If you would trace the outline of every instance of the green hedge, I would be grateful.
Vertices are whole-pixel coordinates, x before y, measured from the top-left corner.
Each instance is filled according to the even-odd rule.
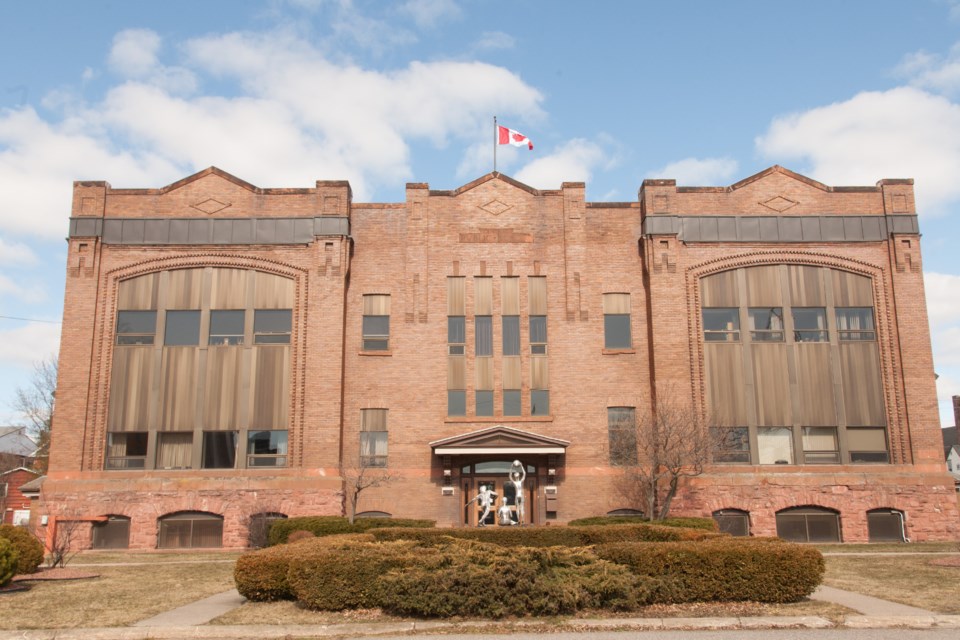
[[[614,542],[636,542],[695,541],[719,537],[723,534],[691,529],[674,528],[635,522],[631,524],[612,526],[588,526],[568,527],[562,526],[459,528],[452,529],[386,528],[369,531],[379,541],[402,540],[414,540],[425,545],[434,545],[445,541],[450,538],[471,540],[511,547],[552,547],[556,546],[577,547]]]
[[[614,543],[598,545],[593,549],[599,557],[628,567],[639,576],[668,576],[675,581],[676,592],[671,595],[669,602],[719,601],[753,601],[777,603],[795,602],[811,594],[822,580],[825,569],[823,556],[814,548],[773,539],[767,540],[727,538],[693,543],[686,542],[658,544]]]
[[[0,538],[10,541],[19,553],[18,565],[16,570],[18,574],[25,574],[35,572],[44,559],[44,547],[34,534],[24,527],[8,525],[0,525]]]
[[[352,526],[347,518],[338,516],[318,516],[316,517],[300,517],[275,520],[269,530],[269,545],[275,545],[287,542],[287,538],[293,531],[308,531],[319,537],[341,534],[362,533],[372,529],[386,527],[435,527],[435,522],[431,520],[401,519],[387,518],[366,518],[356,519]]]
[[[569,522],[568,526],[597,526],[646,523],[652,525],[672,527],[697,529],[714,532],[719,531],[716,521],[711,518],[687,517],[679,517],[669,518],[659,521],[650,521],[638,516],[600,516],[577,519]]]
[[[19,553],[11,542],[4,538],[0,538],[0,587],[7,585],[16,573],[17,564]]]
[[[333,545],[346,544],[352,542],[373,542],[373,538],[365,534],[349,535],[307,539],[294,544],[285,544],[245,553],[238,558],[235,566],[234,577],[238,592],[249,600],[258,601],[293,600],[295,596],[288,581],[290,567],[312,552]]]

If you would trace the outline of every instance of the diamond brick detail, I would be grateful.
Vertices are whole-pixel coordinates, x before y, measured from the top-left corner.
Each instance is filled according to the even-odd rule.
[[[493,215],[498,215],[508,210],[513,207],[498,200],[494,200],[492,201],[480,206],[479,208]]]
[[[232,205],[229,203],[224,203],[212,198],[207,199],[196,204],[190,205],[194,208],[208,214],[212,214],[220,211]]]
[[[799,203],[782,196],[777,196],[764,202],[759,203],[761,205],[778,212],[782,212],[798,204]]]

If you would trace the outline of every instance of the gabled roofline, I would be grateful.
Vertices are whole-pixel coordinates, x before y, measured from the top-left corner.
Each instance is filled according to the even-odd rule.
[[[18,468],[11,469],[7,471],[0,473],[0,477],[8,475],[13,473],[17,471],[25,471],[32,474],[39,476],[43,474],[38,471],[24,467],[16,467]]]
[[[501,180],[534,196],[538,196],[559,194],[560,190],[542,190],[536,189],[500,172],[491,172],[461,186],[453,190],[429,190],[429,196],[440,196],[455,197],[488,182],[492,180]],[[407,189],[416,188],[428,189],[428,183],[407,183]]]
[[[445,438],[428,443],[431,448],[434,448],[480,437],[499,432],[529,438],[546,444],[563,447],[565,448],[570,445],[570,441],[545,436],[532,432],[526,431],[503,425],[495,425],[493,426]]]
[[[883,186],[898,185],[914,185],[913,179],[883,179],[878,181],[875,186],[830,186],[779,165],[774,165],[726,187],[720,186],[676,186],[676,179],[644,179],[640,188],[651,186],[674,186],[678,193],[731,193],[764,178],[774,174],[780,174],[794,179],[807,185],[825,192],[869,192],[880,192]]]

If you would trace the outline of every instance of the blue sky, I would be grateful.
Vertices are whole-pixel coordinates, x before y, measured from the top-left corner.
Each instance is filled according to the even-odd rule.
[[[536,187],[557,188],[562,181],[586,180],[589,200],[633,201],[643,178],[676,178],[681,185],[728,185],[776,163],[832,185],[871,185],[881,178],[913,177],[916,183],[942,423],[954,424],[948,398],[960,390],[960,266],[955,259],[960,201],[960,0],[732,1],[620,2],[433,0],[260,0],[148,3],[107,1],[65,2],[0,2],[0,317],[0,375],[0,424],[17,419],[9,405],[15,388],[28,380],[32,363],[57,350],[65,271],[65,244],[73,180],[106,180],[116,187],[160,187],[212,164],[263,187],[309,187],[318,179],[350,179],[357,201],[402,201],[406,181],[428,182],[436,189],[451,189],[491,170],[491,117],[530,136],[536,149],[501,149],[498,169]]]

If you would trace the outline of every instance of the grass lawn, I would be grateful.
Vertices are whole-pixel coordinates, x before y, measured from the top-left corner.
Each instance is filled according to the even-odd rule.
[[[63,581],[34,581],[31,590],[0,595],[0,629],[64,628],[125,626],[168,610],[233,588],[233,563],[222,561],[236,559],[238,553],[194,554],[185,553],[142,554],[130,553],[87,553],[78,555],[67,567],[72,567],[96,562],[100,566],[84,568],[89,572],[101,574],[99,578]],[[149,564],[134,566],[109,566],[107,562],[144,562]],[[199,564],[179,564],[205,560]]]
[[[833,557],[826,557],[827,570],[824,582],[827,586],[848,590],[945,614],[960,614],[960,602],[957,585],[960,580],[960,567],[938,566],[932,563],[947,556],[899,555]],[[912,551],[915,545],[899,545],[905,551]]]
[[[818,544],[814,546],[825,554],[870,553],[960,553],[960,542],[924,542],[907,544],[899,543],[878,543],[868,544],[864,543],[824,544]]]

